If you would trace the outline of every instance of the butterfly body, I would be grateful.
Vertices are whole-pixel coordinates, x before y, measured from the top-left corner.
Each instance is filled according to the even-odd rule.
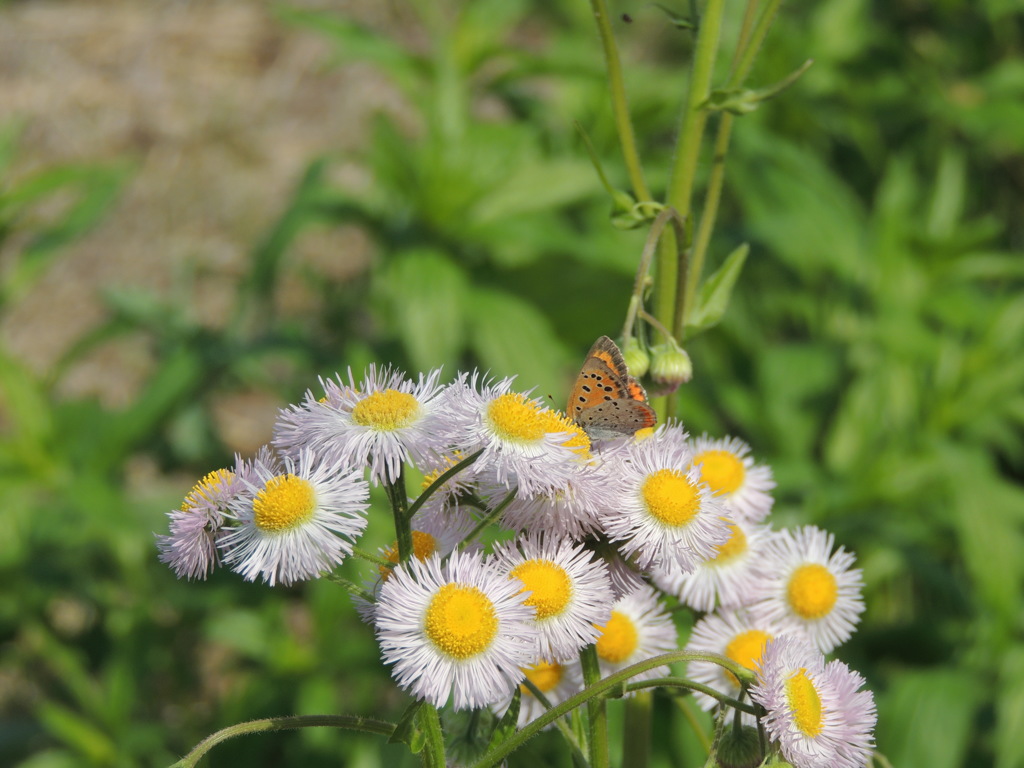
[[[641,429],[653,426],[658,418],[648,402],[644,389],[628,372],[621,351],[609,337],[603,335],[592,346],[570,393],[566,413],[593,439],[608,439],[631,435]]]

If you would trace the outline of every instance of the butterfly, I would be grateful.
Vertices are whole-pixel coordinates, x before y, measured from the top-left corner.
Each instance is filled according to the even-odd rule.
[[[632,435],[638,430],[653,426],[657,420],[656,414],[647,401],[646,393],[638,381],[629,375],[621,351],[609,337],[603,335],[592,346],[570,393],[566,411],[570,418],[592,438],[603,439]]]

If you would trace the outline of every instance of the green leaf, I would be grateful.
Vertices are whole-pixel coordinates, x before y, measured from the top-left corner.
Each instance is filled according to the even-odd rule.
[[[422,83],[423,63],[405,47],[367,27],[332,12],[278,7],[275,12],[280,19],[292,25],[311,29],[328,37],[336,43],[338,56],[344,61],[360,60],[371,63],[395,80],[398,85],[414,98],[423,92],[417,86]]]
[[[444,253],[430,249],[414,249],[396,254],[383,272],[376,287],[384,296],[388,316],[394,323],[414,369],[425,370],[456,361],[465,343],[465,297],[468,292],[468,282],[462,269]]]
[[[53,435],[53,416],[46,392],[27,368],[0,348],[0,405],[8,422],[4,438],[4,449],[13,448],[12,455],[17,456],[20,464],[42,466],[48,463],[47,446]]]
[[[732,292],[749,252],[749,245],[744,243],[731,252],[719,269],[704,282],[699,293],[697,306],[689,312],[686,325],[690,336],[705,331],[720,322],[727,308]]]
[[[1024,768],[1024,741],[1020,737],[1024,730],[1024,645],[1016,644],[1002,657],[995,702],[996,726],[996,759],[995,768]]]
[[[539,387],[541,396],[551,395],[556,397],[556,404],[560,409],[566,384],[565,375],[570,355],[556,337],[547,316],[538,309],[517,296],[495,289],[479,289],[472,296],[471,344],[483,367],[496,376],[517,375],[516,389],[523,390]]]
[[[555,209],[591,196],[599,189],[599,182],[594,177],[593,170],[587,163],[575,160],[548,159],[543,161],[531,162],[521,166],[483,197],[472,209],[472,217],[476,224],[485,224],[499,219],[517,216],[537,211]]]
[[[952,235],[962,215],[966,189],[966,159],[964,153],[950,146],[945,148],[940,159],[932,192],[926,225],[927,234],[934,239],[947,238]]]
[[[890,689],[879,705],[879,724],[900,723],[911,727],[880,729],[880,749],[894,766],[927,766],[931,768],[957,768],[964,765],[969,741],[973,735],[975,710],[986,695],[981,683],[972,672],[949,669],[895,673],[890,679]]]
[[[40,704],[36,710],[37,717],[47,731],[85,757],[89,763],[99,765],[111,765],[115,763],[118,753],[117,747],[110,737],[81,715],[62,705],[47,701]]]

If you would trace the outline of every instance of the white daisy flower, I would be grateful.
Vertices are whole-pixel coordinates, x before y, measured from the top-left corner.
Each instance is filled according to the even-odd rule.
[[[519,489],[503,512],[499,523],[506,529],[541,534],[551,538],[579,541],[600,529],[599,515],[605,491],[602,476],[592,464],[579,463],[566,477],[566,483],[562,488],[530,492]],[[482,492],[491,499],[500,500],[504,497],[505,486],[493,478],[482,485]]]
[[[708,652],[723,655],[752,671],[756,671],[762,654],[768,642],[783,634],[781,628],[773,622],[744,610],[726,610],[703,617],[695,624],[685,648],[687,652]],[[734,675],[721,666],[712,662],[694,661],[688,664],[687,677],[737,699],[741,692],[739,681]],[[710,710],[718,706],[718,700],[702,692],[695,692],[694,697],[703,710]],[[744,722],[754,725],[754,717],[744,714]]]
[[[769,492],[775,485],[770,468],[765,465],[756,464],[750,455],[750,447],[743,441],[734,437],[714,439],[705,434],[691,442],[694,465],[701,465],[701,480],[706,483],[714,494],[725,502],[734,519],[746,522],[760,522],[771,512],[773,499]]]
[[[196,484],[185,498],[180,509],[168,513],[170,535],[157,535],[157,545],[160,551],[159,559],[173,569],[178,578],[206,578],[218,562],[215,540],[220,536],[226,510],[229,503],[244,487],[238,480],[234,472],[226,469],[220,469],[209,473]]]
[[[246,490],[231,500],[229,514],[236,525],[218,541],[225,562],[251,582],[259,575],[271,586],[314,578],[340,564],[352,551],[354,543],[367,525],[368,487],[360,471],[348,469],[339,462],[322,462],[310,451],[302,450],[296,459],[287,457],[280,463],[258,457],[248,466],[245,477]]]
[[[838,660],[826,663],[823,655],[803,637],[788,635],[769,643],[762,655],[757,683],[751,688],[751,697],[767,710],[763,723],[771,741],[778,745],[785,759],[797,768],[864,768],[873,752],[873,729],[877,718],[872,693],[862,689],[865,679]]]
[[[525,676],[546,698],[552,706],[556,706],[583,689],[583,677],[579,661],[572,661],[561,663],[542,660],[522,670]],[[525,684],[520,684],[521,698],[517,727],[521,729],[547,711],[547,707],[539,700]],[[507,710],[509,701],[493,708],[500,717]],[[547,728],[555,727],[552,722]]]
[[[411,533],[413,549],[412,556],[421,561],[425,560],[436,553],[442,557],[451,553],[470,532],[475,522],[467,516],[459,519],[437,512],[420,512],[412,523]],[[352,594],[353,604],[363,621],[369,624],[373,624],[377,598],[383,584],[390,576],[393,568],[381,565],[375,578],[364,583],[364,593],[374,597],[372,601],[358,594]],[[389,547],[379,547],[379,553],[381,558],[397,565],[400,559],[397,540]]]
[[[351,466],[370,466],[372,481],[390,483],[397,480],[406,461],[421,461],[447,447],[448,427],[441,403],[440,369],[432,371],[415,382],[396,371],[371,365],[361,383],[348,383],[324,381],[325,397],[322,401],[314,400],[308,392],[304,404],[282,411],[275,426],[274,445],[284,452],[293,452],[299,448],[310,448],[330,461],[338,461]]]
[[[678,429],[662,425],[651,437],[626,445],[621,460],[604,462],[607,491],[601,525],[609,538],[617,542],[624,555],[634,558],[640,569],[672,565],[684,571],[692,571],[698,563],[712,557],[731,535],[724,507],[701,480],[699,468],[691,465],[691,456],[687,447],[676,435]]]
[[[529,595],[524,602],[536,610],[535,622],[539,632],[535,658],[562,661],[574,659],[582,648],[595,641],[600,633],[594,624],[605,624],[609,619],[612,600],[610,584],[605,564],[582,546],[567,540],[552,539],[533,534],[500,544],[494,549],[494,563],[510,578],[521,582],[523,592]]]
[[[337,411],[351,410],[352,397],[358,393],[349,370],[349,384],[342,382],[340,374],[336,374],[337,381],[318,377],[324,395],[318,398],[308,389],[301,404],[292,404],[280,410],[274,425],[272,443],[279,455],[295,457],[302,448],[310,448],[324,456],[332,441],[324,438],[325,425],[330,425],[337,421]]]
[[[672,566],[656,568],[651,575],[656,585],[665,592],[674,595],[683,603],[696,610],[705,612],[714,610],[716,606],[737,607],[753,603],[762,596],[762,570],[761,553],[770,533],[768,526],[732,521],[729,525],[731,536],[710,559],[698,563],[690,574]]]
[[[860,569],[853,568],[855,557],[841,547],[833,553],[834,536],[812,525],[792,530],[784,530],[771,534],[763,549],[764,597],[751,607],[783,626],[806,634],[820,651],[827,654],[851,636],[865,607],[861,595],[863,583]]]
[[[393,666],[392,674],[400,686],[440,708],[451,698],[455,710],[489,706],[508,699],[524,677],[522,669],[533,663],[537,632],[533,623],[534,609],[525,605],[521,585],[485,562],[480,552],[471,553],[455,551],[444,565],[436,554],[423,561],[414,558],[395,568],[381,589],[375,616],[376,632],[385,663]]]
[[[635,591],[618,599],[613,605],[610,620],[600,627],[601,633],[595,644],[602,677],[649,658],[677,649],[677,630],[670,616],[658,598],[654,589],[645,585]],[[640,681],[669,675],[669,666],[659,666],[633,677],[630,681]]]
[[[510,489],[516,487],[525,494],[557,493],[568,486],[576,477],[581,462],[589,458],[589,439],[583,431],[563,415],[548,408],[526,394],[512,391],[512,378],[495,383],[479,382],[477,374],[464,374],[449,388],[446,400],[453,424],[461,425],[461,435],[456,444],[466,454],[482,449],[483,453],[477,461],[481,472],[486,470],[503,486]]]

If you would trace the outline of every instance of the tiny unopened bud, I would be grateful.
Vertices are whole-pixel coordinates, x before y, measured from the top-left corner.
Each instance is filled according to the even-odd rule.
[[[744,725],[738,732],[730,727],[726,728],[719,743],[717,751],[717,757],[720,768],[755,768],[760,765],[763,758],[757,729]]]
[[[684,350],[673,343],[655,345],[651,350],[651,377],[658,383],[674,388],[691,380],[693,372],[693,367],[689,355]]]
[[[643,377],[648,372],[650,365],[650,355],[637,338],[631,337],[626,342],[623,351],[623,357],[630,375],[636,378]]]

